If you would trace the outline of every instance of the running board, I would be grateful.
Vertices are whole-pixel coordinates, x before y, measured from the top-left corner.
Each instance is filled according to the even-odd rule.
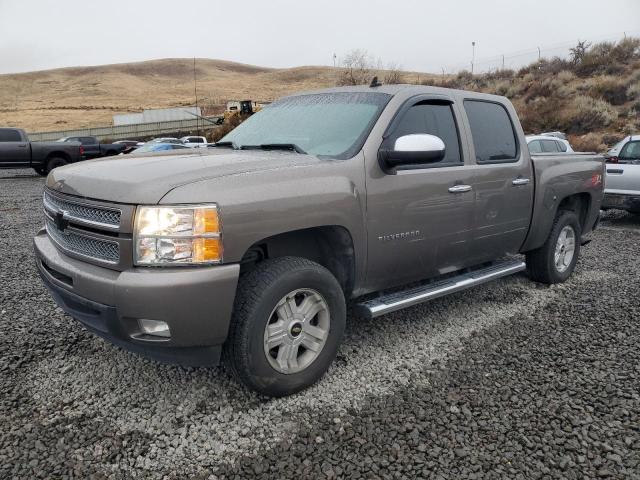
[[[355,309],[358,314],[365,317],[373,318],[444,296],[450,294],[465,290],[478,285],[525,270],[526,265],[523,261],[511,260],[496,262],[489,266],[432,283],[385,295],[356,304]]]

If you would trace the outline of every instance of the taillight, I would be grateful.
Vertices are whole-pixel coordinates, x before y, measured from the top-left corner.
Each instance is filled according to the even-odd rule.
[[[83,146],[80,146],[79,149],[79,154],[82,156],[84,154],[84,150]]]
[[[606,161],[608,163],[615,163],[615,164],[619,163],[619,160],[617,156],[610,156],[612,157],[608,157]]]

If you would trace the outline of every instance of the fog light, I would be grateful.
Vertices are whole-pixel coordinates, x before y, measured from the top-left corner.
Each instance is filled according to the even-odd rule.
[[[162,321],[153,320],[147,319],[139,319],[139,323],[140,327],[145,334],[167,338],[171,336],[169,327],[167,323]]]

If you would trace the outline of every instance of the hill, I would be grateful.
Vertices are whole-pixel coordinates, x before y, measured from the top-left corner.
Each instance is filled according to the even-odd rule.
[[[142,62],[89,67],[77,67],[18,74],[0,75],[0,125],[10,125],[34,131],[61,130],[88,126],[110,125],[114,114],[140,111],[146,108],[161,108],[194,105],[193,59],[163,59]],[[216,112],[229,99],[248,99],[268,101],[292,92],[335,85],[337,76],[334,68],[308,66],[285,69],[274,69],[210,59],[196,59],[196,74],[199,103]]]
[[[418,83],[487,92],[506,96],[512,100],[527,133],[554,130],[568,132],[577,149],[601,151],[627,134],[640,132],[640,38],[627,38],[616,43],[605,42],[591,46],[582,42],[572,49],[569,58],[542,59],[517,71],[503,70],[477,75],[465,72],[447,76],[393,70],[377,72],[386,83]],[[32,131],[58,130],[111,124],[113,114],[139,111],[143,109],[194,105],[193,59],[164,59],[143,62],[89,67],[78,67],[0,76],[0,125],[13,125]],[[376,67],[366,61],[366,52],[355,51],[351,70],[317,66],[277,69],[209,59],[196,59],[196,71],[199,102],[210,113],[219,113],[227,100],[247,98],[267,101],[292,92],[365,81],[376,74]]]

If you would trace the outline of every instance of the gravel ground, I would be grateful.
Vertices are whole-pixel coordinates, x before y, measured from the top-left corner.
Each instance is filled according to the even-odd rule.
[[[523,274],[371,321],[350,317],[345,342],[333,367],[319,385],[292,397],[270,401],[250,394],[232,381],[223,369],[188,369],[157,364],[111,346],[86,331],[57,308],[38,279],[31,251],[31,238],[41,224],[40,201],[43,180],[27,171],[0,171],[0,472],[0,478],[381,478],[640,478],[640,340],[639,271],[640,218],[622,212],[608,213],[592,243],[585,248],[576,273],[566,284],[550,287],[533,284]]]

